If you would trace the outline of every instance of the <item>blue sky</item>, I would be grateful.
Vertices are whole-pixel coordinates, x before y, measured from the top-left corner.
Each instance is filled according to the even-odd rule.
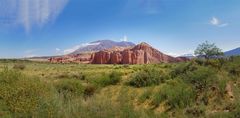
[[[235,48],[240,47],[240,0],[0,0],[0,58],[27,57],[32,56],[55,55],[63,54],[77,46],[86,43],[97,40],[109,39],[119,41],[125,36],[130,41],[135,43],[146,42],[163,52],[172,55],[180,55],[193,52],[197,45],[207,40],[214,43],[219,47],[225,51]]]

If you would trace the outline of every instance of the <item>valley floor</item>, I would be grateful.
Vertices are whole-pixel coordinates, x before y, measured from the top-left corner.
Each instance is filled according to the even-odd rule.
[[[193,60],[188,62],[167,64],[131,65],[108,65],[74,64],[53,64],[45,62],[37,62],[14,60],[0,60],[0,117],[34,117],[79,118],[157,118],[172,117],[183,118],[204,117],[217,118],[221,117],[240,118],[240,57],[233,57],[235,58],[211,60]]]

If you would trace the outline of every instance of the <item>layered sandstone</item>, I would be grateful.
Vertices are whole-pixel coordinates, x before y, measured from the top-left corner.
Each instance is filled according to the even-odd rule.
[[[167,62],[165,63],[172,62],[176,62],[187,61],[187,59],[185,58],[176,58],[166,55],[155,49],[146,43],[142,43],[138,45],[131,48],[129,48],[122,50],[106,50],[100,51],[94,54],[93,59],[91,63],[94,64],[145,64],[156,63]]]
[[[164,54],[156,49],[155,49],[146,43],[142,43],[133,47],[111,47],[113,48],[103,50],[98,52],[81,54],[71,55],[67,55],[59,57],[50,58],[49,61],[53,63],[81,63],[100,64],[147,64],[158,63],[165,62],[163,63],[175,62],[179,62],[186,61],[189,59],[182,57],[175,58],[168,55]]]

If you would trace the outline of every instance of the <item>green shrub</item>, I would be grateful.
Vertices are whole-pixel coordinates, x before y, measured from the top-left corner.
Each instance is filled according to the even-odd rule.
[[[217,59],[211,59],[205,62],[206,67],[207,66],[210,66],[215,68],[219,70],[222,68],[225,62],[225,59],[221,58]]]
[[[92,97],[90,96],[94,95],[95,92],[97,88],[95,86],[89,85],[85,87],[84,94],[85,99],[87,97]]]
[[[23,70],[27,67],[23,64],[17,63],[19,64],[15,64],[13,67],[13,69],[16,69]]]
[[[199,67],[195,64],[193,63],[195,62],[190,62],[186,63],[181,63],[174,68],[171,72],[170,74],[172,78],[176,78],[176,77],[184,74],[190,71],[190,72],[195,70]]]
[[[230,74],[236,76],[240,76],[240,66],[233,64],[229,66],[229,70],[228,70]]]
[[[226,92],[227,81],[228,82],[229,81],[227,77],[218,77],[217,86],[219,89],[220,95],[223,97]]]
[[[155,68],[147,67],[138,72],[134,73],[134,76],[133,74],[131,81],[130,79],[129,85],[136,87],[142,87],[154,85],[157,85],[164,82],[165,80],[169,79],[169,77],[165,75],[162,71]]]
[[[198,106],[190,107],[186,109],[185,113],[187,116],[192,118],[201,117],[205,116],[206,108],[202,105]]]
[[[70,77],[74,79],[85,80],[86,79],[86,75],[85,75],[82,73],[73,73]]]
[[[198,64],[198,65],[203,66],[205,64],[205,60],[203,59],[195,59],[192,61]]]
[[[110,85],[115,85],[119,82],[120,82],[122,74],[118,72],[114,71],[109,74],[102,74],[102,76],[94,80],[95,84],[96,84],[103,87]]]
[[[150,98],[152,94],[152,89],[151,89],[144,91],[144,93],[138,98],[139,102],[142,102],[140,103],[145,102],[145,100],[150,99]]]
[[[192,87],[187,84],[185,84],[182,80],[178,79],[174,80],[172,80],[162,85],[159,92],[154,95],[153,102],[152,100],[153,105],[157,106],[161,103],[165,101],[170,107],[171,108],[184,108],[191,105],[193,102],[195,98],[195,92],[192,88]]]
[[[205,90],[205,89],[213,84],[213,82],[217,81],[216,71],[214,71],[214,69],[206,67],[198,67],[197,69],[191,72],[192,71],[189,71],[185,74],[180,77],[182,78],[186,81],[192,83],[195,87],[196,89],[201,90]]]
[[[75,96],[79,96],[83,94],[84,90],[84,88],[79,80],[69,79],[62,79],[64,80],[59,80],[55,85],[56,90],[61,94],[66,95]]]
[[[8,70],[7,68],[0,72],[0,105],[1,105],[0,109],[0,113],[3,113],[3,117],[4,117],[10,114],[13,117],[35,117],[37,116],[48,117],[56,113],[56,107],[54,101],[54,91],[46,84],[35,78],[30,78],[21,74],[21,73],[17,72],[13,70]]]

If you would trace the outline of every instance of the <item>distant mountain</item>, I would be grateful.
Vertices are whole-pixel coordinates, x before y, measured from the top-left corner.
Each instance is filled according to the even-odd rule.
[[[178,57],[184,57],[190,59],[195,58],[195,55],[191,54],[185,54]]]
[[[119,42],[114,41],[110,40],[98,40],[100,41],[95,41],[84,45],[79,48],[70,54],[77,54],[91,52],[95,52],[111,48],[116,47],[131,47],[136,45],[134,43],[125,41]]]
[[[235,56],[240,55],[240,47],[229,51],[224,52],[224,55],[227,56]]]

